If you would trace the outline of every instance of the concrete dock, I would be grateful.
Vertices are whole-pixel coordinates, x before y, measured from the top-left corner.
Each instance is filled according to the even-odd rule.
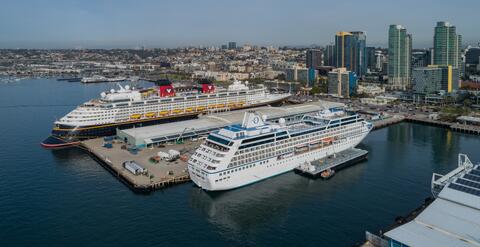
[[[339,170],[343,168],[354,164],[367,158],[368,151],[356,148],[351,148],[319,160],[313,162],[308,166],[304,166],[302,165],[294,169],[296,173],[307,176],[308,177],[315,178],[319,177],[322,172],[331,169],[335,171]]]
[[[80,146],[91,154],[93,158],[97,160],[101,165],[127,185],[135,192],[146,193],[172,185],[190,181],[187,168],[187,162],[178,159],[172,162],[161,160],[157,163],[150,161],[150,158],[156,155],[160,151],[167,152],[171,149],[179,151],[184,156],[189,158],[196,148],[200,145],[200,141],[187,141],[182,144],[175,144],[139,150],[137,154],[133,154],[129,151],[121,147],[126,144],[119,141],[114,141],[111,148],[107,148],[103,147],[104,142],[104,138],[97,138],[83,141]],[[123,167],[124,161],[133,161],[149,171],[145,174],[135,175]]]
[[[371,122],[374,126],[374,130],[379,129],[393,125],[401,122],[405,120],[405,117],[401,115],[394,115],[394,116],[387,118],[376,120]]]

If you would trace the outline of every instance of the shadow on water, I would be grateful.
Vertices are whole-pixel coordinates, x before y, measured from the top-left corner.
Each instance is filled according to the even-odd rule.
[[[50,151],[52,155],[57,162],[62,165],[70,165],[75,164],[71,162],[78,159],[83,159],[87,156],[88,158],[88,155],[82,150],[78,148],[72,147],[71,148],[47,150],[48,151]]]
[[[228,230],[222,232],[234,235],[259,230],[265,227],[281,224],[287,219],[297,204],[308,203],[316,203],[319,201],[330,201],[337,190],[342,190],[346,187],[351,186],[358,182],[362,176],[364,168],[367,164],[366,162],[361,162],[347,169],[340,170],[337,175],[330,180],[314,179],[306,178],[292,172],[277,176],[267,180],[233,190],[217,192],[207,192],[200,189],[192,189],[189,194],[190,206],[206,218],[211,223],[220,228]]]

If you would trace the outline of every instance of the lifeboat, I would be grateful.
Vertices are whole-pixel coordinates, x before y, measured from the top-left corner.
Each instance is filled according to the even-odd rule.
[[[334,139],[333,137],[327,137],[329,138],[324,138],[320,140],[324,143],[332,143]]]
[[[193,110],[193,108],[189,107],[190,108],[186,108],[186,112],[192,112]]]
[[[217,108],[221,108],[225,106],[225,104],[217,104],[216,106]]]
[[[228,107],[235,107],[235,103],[228,103]]]
[[[175,109],[171,112],[175,114],[177,113],[181,113],[183,111],[179,109]]]
[[[140,119],[142,115],[140,114],[134,114],[129,117],[132,119]]]
[[[156,113],[154,112],[149,112],[145,114],[145,116],[151,118],[151,117],[155,117],[156,115]]]
[[[200,106],[196,108],[197,111],[201,111],[205,110],[205,107],[204,106]]]
[[[163,111],[160,111],[160,115],[165,115],[169,114],[169,111],[165,111],[167,110]]]
[[[216,108],[216,105],[212,104],[213,105],[208,105],[208,109],[212,109]]]

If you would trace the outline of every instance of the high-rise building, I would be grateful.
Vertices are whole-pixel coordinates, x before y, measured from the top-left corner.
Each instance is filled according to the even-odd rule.
[[[349,71],[345,68],[337,68],[328,73],[328,93],[333,95],[337,95],[346,98],[348,98],[356,93],[357,85],[358,80],[355,72]]]
[[[335,46],[333,45],[327,45],[324,50],[324,63],[322,63],[326,66],[335,66],[334,61],[334,54]]]
[[[400,25],[390,25],[389,30],[389,38],[388,45],[389,43],[388,54],[388,84],[391,89],[402,90],[406,90],[410,86],[411,60],[411,52],[412,40],[411,35],[407,34],[407,29]]]
[[[308,87],[312,87],[316,84],[318,76],[318,70],[317,70],[313,68],[308,68],[308,74],[307,85]]]
[[[366,47],[367,66],[367,70],[368,69],[371,71],[375,71],[376,69],[376,59],[375,54],[376,48],[374,47]]]
[[[294,64],[294,65],[288,67],[285,71],[285,79],[286,81],[299,82],[303,83],[308,86],[308,85],[313,84],[318,74],[317,72],[316,74],[314,69],[310,69],[303,67],[297,66],[299,65]],[[313,72],[310,71],[313,70]]]
[[[323,58],[322,51],[319,49],[310,49],[306,51],[306,64],[307,68],[310,68],[317,69],[323,65]]]
[[[480,47],[470,47],[469,45],[465,51],[465,75],[470,76],[476,74],[480,71]]]
[[[457,89],[459,85],[459,69],[450,65],[446,66],[440,65],[431,65],[427,67],[416,68],[412,70],[412,80],[413,88],[416,93],[424,94],[428,94],[435,93],[440,91],[449,92],[449,93]]]
[[[363,32],[356,31],[354,32],[337,32],[335,38],[334,61],[334,66],[338,68],[345,68],[348,70],[353,71],[360,77],[364,76],[366,72],[367,67],[366,46],[366,34]]]
[[[450,65],[457,68],[461,67],[461,42],[462,44],[461,35],[456,35],[456,27],[447,22],[437,22],[434,33],[434,65]]]
[[[228,49],[233,50],[237,48],[236,42],[229,42],[228,45]]]
[[[375,66],[376,70],[380,72],[384,72],[386,70],[386,66],[385,64],[387,63],[385,54],[384,54],[382,50],[376,50],[375,53]]]
[[[425,67],[426,67],[431,64],[430,63],[429,59],[428,50],[415,50],[417,51],[413,51],[411,55],[411,65],[412,69],[414,68]]]
[[[465,63],[469,65],[477,65],[479,64],[480,56],[480,47],[468,47],[465,52]]]

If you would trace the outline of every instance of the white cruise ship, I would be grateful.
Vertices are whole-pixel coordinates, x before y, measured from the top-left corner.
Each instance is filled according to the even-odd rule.
[[[101,97],[84,103],[55,122],[51,136],[42,142],[42,146],[49,148],[56,148],[76,144],[79,140],[104,136],[115,135],[117,128],[121,129],[144,126],[179,120],[191,119],[202,113],[240,109],[282,102],[288,98],[291,94],[270,94],[262,84],[255,87],[251,87],[237,80],[226,89],[217,89],[213,84],[203,81],[195,88],[185,88],[177,93],[169,79],[156,82],[160,86],[138,90],[126,86],[119,89],[101,93]]]
[[[242,124],[229,126],[210,134],[203,144],[198,148],[188,161],[188,168],[190,176],[196,185],[208,191],[228,190],[240,187],[290,171],[301,164],[320,159],[332,154],[354,147],[362,141],[372,128],[372,124],[364,120],[354,113],[347,112],[342,109],[328,109],[312,114],[304,115],[300,121],[285,122],[283,118],[276,123],[270,123],[266,121],[266,116],[260,116],[254,112],[246,112]]]

